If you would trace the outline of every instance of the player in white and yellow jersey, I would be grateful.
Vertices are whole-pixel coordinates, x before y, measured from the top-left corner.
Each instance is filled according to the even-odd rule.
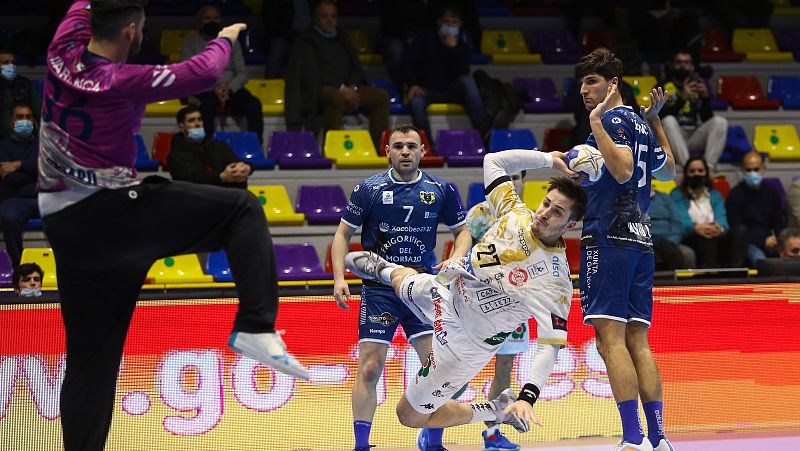
[[[392,285],[398,295],[418,317],[434,327],[433,348],[429,357],[397,406],[398,417],[404,425],[417,428],[446,427],[481,421],[493,421],[511,424],[519,431],[527,431],[531,421],[539,425],[532,408],[554,365],[558,351],[566,342],[566,324],[572,293],[572,287],[562,234],[574,227],[585,211],[587,194],[577,183],[565,177],[553,178],[547,194],[534,213],[519,198],[508,175],[522,170],[553,167],[569,175],[575,175],[566,166],[559,151],[547,154],[532,150],[509,150],[487,155],[484,161],[484,179],[489,206],[497,220],[489,228],[480,242],[474,245],[467,256],[446,266],[438,275],[417,274],[415,270],[388,262],[368,251],[349,253],[345,260],[345,265],[361,277]],[[449,399],[489,362],[505,339],[523,322],[531,318],[537,321],[538,345],[528,380],[517,400],[510,388],[489,403],[461,404]]]

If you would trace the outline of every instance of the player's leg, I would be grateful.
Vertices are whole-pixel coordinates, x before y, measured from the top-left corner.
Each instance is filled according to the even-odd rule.
[[[343,115],[348,111],[348,104],[338,88],[323,86],[320,93],[321,102],[323,106],[323,127],[327,130],[336,130],[341,129]]]
[[[690,157],[687,141],[687,133],[680,125],[675,117],[670,115],[662,118],[662,125],[671,147],[677,165],[683,166]]]
[[[505,346],[505,342],[495,357],[495,366],[494,377],[490,386],[488,397],[490,399],[494,399],[504,390],[510,387],[510,376],[514,360],[516,353],[509,353],[503,349]],[[491,421],[485,422],[487,427],[482,433],[482,437],[484,441],[484,451],[512,451],[519,450],[519,446],[511,442],[503,435],[497,422]]]
[[[698,150],[704,152],[704,157],[712,173],[716,172],[718,163],[721,155],[725,147],[728,125],[727,119],[721,116],[714,116],[701,124],[690,136],[688,140],[688,147],[690,151],[694,151]],[[711,173],[708,177],[714,177]]]

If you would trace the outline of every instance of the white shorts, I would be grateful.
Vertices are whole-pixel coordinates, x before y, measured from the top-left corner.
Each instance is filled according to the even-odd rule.
[[[529,350],[530,340],[529,326],[527,322],[522,324],[510,335],[507,338],[500,347],[497,352],[498,355],[514,355],[526,352]]]
[[[435,281],[435,276],[428,274],[419,274],[406,277],[402,283],[400,297],[412,311],[434,327],[434,336],[431,354],[425,362],[412,383],[406,389],[405,398],[418,413],[430,414],[447,402],[455,393],[471,380],[479,371],[485,367],[500,347],[480,342],[468,335],[453,314],[452,296],[448,289]]]

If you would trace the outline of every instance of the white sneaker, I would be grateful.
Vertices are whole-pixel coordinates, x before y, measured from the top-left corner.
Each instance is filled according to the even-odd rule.
[[[622,441],[615,447],[613,451],[654,451],[653,447],[648,438],[645,437],[642,443],[637,445]]]
[[[674,451],[674,449],[669,441],[665,438],[661,439],[656,447],[654,447],[654,451]]]
[[[376,253],[369,251],[358,251],[349,253],[345,256],[344,265],[360,278],[386,284],[391,285],[391,281],[381,280],[380,274],[383,269],[387,268],[398,268],[401,266],[388,262]]]
[[[267,333],[250,333],[234,331],[231,335],[227,346],[234,352],[258,361],[276,370],[304,380],[310,380],[310,375],[308,369],[298,362],[296,358],[288,353],[279,332]]]
[[[529,423],[525,419],[518,416],[514,413],[504,414],[503,412],[507,406],[515,402],[516,398],[514,392],[511,388],[507,388],[497,397],[489,402],[492,406],[498,422],[511,425],[520,433],[528,432],[530,428]]]

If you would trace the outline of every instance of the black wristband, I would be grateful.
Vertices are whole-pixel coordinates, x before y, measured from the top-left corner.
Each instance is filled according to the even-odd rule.
[[[518,400],[524,400],[532,405],[536,402],[538,398],[540,393],[540,389],[533,384],[529,383],[526,383],[521,391],[519,395]]]

